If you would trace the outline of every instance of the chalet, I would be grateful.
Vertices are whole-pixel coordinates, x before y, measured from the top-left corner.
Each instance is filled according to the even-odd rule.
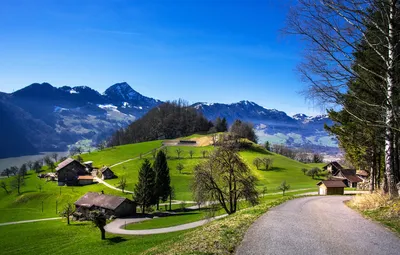
[[[368,172],[365,170],[357,170],[356,173],[357,176],[365,182],[367,181],[369,176],[369,172]]]
[[[324,165],[323,170],[326,170],[333,175],[336,175],[338,171],[342,170],[343,168],[338,162],[334,161],[332,162],[331,162],[325,166]]]
[[[136,214],[136,203],[124,197],[121,197],[110,195],[101,194],[93,192],[88,192],[78,200],[75,202],[76,210],[79,213],[83,216],[87,218],[90,212],[94,210],[98,210],[104,212],[108,217],[112,216],[121,217],[130,216]]]
[[[78,161],[71,158],[68,158],[62,162],[57,166],[56,171],[58,180],[58,184],[59,186],[70,185],[77,185],[78,183],[78,176],[84,175],[88,175],[88,172],[86,171],[86,167],[83,165]]]
[[[356,174],[356,170],[348,169],[343,169],[336,173],[335,177],[343,178],[344,179],[343,181],[346,185],[347,187],[356,188],[357,188],[357,183],[362,182],[364,181],[359,177]]]
[[[84,186],[85,185],[93,184],[94,182],[94,177],[90,175],[85,175],[83,176],[78,176],[77,181],[78,181],[78,185]]]
[[[101,177],[103,180],[116,178],[117,177],[114,173],[110,168],[105,166],[106,167],[104,167],[100,169]]]
[[[326,180],[318,183],[317,184],[319,187],[318,194],[321,195],[343,195],[344,193],[344,189],[346,186],[344,182],[340,180]]]

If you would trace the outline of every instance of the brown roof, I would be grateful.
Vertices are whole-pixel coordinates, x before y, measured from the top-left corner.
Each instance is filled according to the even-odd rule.
[[[319,186],[322,184],[324,184],[326,187],[331,188],[342,188],[346,187],[346,186],[343,181],[339,180],[324,180],[326,181],[322,181],[316,184]]]
[[[92,176],[87,175],[89,176],[78,176],[78,180],[92,180],[95,178]]]
[[[325,166],[324,165],[323,169],[327,169],[328,166],[331,165],[337,169],[339,170],[343,169],[343,168],[338,162],[334,161],[332,162],[331,162]]]
[[[111,195],[106,195],[93,192],[88,192],[78,200],[74,204],[78,206],[89,207],[89,208],[93,206],[114,210],[120,206],[123,202],[127,200],[130,201],[130,200],[124,197],[113,196]]]
[[[356,170],[348,169],[342,169],[344,170],[340,170],[340,171],[344,177],[350,181],[351,182],[362,182],[363,180],[356,175]]]
[[[78,161],[72,158],[68,158],[62,162],[57,166],[56,171],[58,171],[62,169],[70,164],[74,162],[76,162],[82,165],[82,167],[86,167],[84,166]]]
[[[358,170],[357,169],[356,174],[360,176],[367,177],[369,176],[369,173],[365,170]]]

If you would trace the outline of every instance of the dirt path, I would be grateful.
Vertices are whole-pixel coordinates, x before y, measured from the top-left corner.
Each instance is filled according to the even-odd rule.
[[[319,196],[317,197],[308,197],[292,200],[272,209],[260,218],[251,226],[236,253],[241,255],[276,254],[347,254],[351,255],[384,254],[399,254],[400,248],[400,240],[397,236],[380,225],[364,218],[359,214],[346,206],[343,202],[351,198],[347,196]]]
[[[170,227],[154,229],[142,230],[127,230],[123,227],[128,224],[141,222],[147,220],[151,220],[151,218],[143,218],[117,219],[105,226],[106,231],[110,233],[116,234],[133,235],[145,235],[160,234],[173,232],[185,230],[195,228],[206,224],[211,221],[222,218],[228,215],[221,215],[212,218],[198,221],[190,223]]]
[[[38,222],[45,221],[56,220],[63,219],[60,217],[57,217],[53,218],[48,218],[40,219],[30,220],[18,221],[12,222],[0,223],[0,226],[12,225],[19,224],[27,223]]]

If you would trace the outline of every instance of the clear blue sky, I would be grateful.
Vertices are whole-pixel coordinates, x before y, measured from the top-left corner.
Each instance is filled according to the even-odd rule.
[[[279,31],[284,25],[289,1],[271,0],[248,0],[238,1],[218,0],[144,1],[132,0],[58,1],[25,0],[1,1],[0,16],[0,91],[11,92],[35,82],[48,82],[55,86],[70,86],[87,85],[101,92],[114,83],[126,81],[136,90],[144,95],[164,100],[183,98],[193,103],[198,101],[230,103],[242,100],[251,100],[267,108],[275,108],[291,114],[298,113],[315,114],[320,112],[319,108],[314,108],[299,93],[304,87],[294,70],[301,58],[301,45],[295,39],[283,37]]]

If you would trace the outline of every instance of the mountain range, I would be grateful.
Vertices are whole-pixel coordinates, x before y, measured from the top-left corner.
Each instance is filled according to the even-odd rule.
[[[65,86],[57,88],[48,83],[35,83],[12,93],[0,93],[0,137],[3,144],[0,148],[0,158],[33,154],[45,151],[65,151],[71,145],[79,141],[86,140],[93,144],[108,138],[115,131],[126,126],[142,116],[154,107],[162,103],[162,101],[144,96],[133,89],[129,84],[123,82],[112,85],[102,94],[86,86],[79,86],[73,87]],[[284,143],[290,146],[311,146],[315,148],[337,148],[336,142],[330,138],[324,130],[323,125],[332,123],[325,115],[310,117],[303,114],[297,114],[291,117],[284,112],[273,109],[267,109],[253,102],[246,101],[231,104],[211,103],[196,103],[191,106],[203,113],[208,120],[214,120],[218,117],[225,117],[230,125],[236,119],[253,122],[260,142],[269,141],[273,143]]]

